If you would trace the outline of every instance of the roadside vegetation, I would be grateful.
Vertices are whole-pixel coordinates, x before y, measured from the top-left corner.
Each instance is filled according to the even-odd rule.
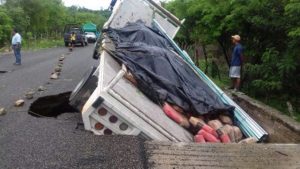
[[[216,0],[174,0],[162,4],[169,10],[181,19],[185,18],[186,20],[180,32],[176,38],[182,47],[189,52],[198,66],[214,79],[217,84],[223,88],[230,85],[230,81],[227,75],[232,52],[231,35],[237,34],[241,35],[244,48],[245,63],[243,67],[243,79],[242,91],[251,96],[274,107],[300,121],[300,21],[299,17],[300,13],[300,0],[224,0],[220,1]]]
[[[34,49],[45,48],[64,45],[62,38],[65,24],[74,23],[79,24],[83,24],[87,22],[92,22],[97,25],[98,28],[101,28],[104,23],[109,15],[109,11],[105,10],[94,11],[83,8],[79,8],[75,6],[69,7],[64,6],[61,0],[0,0],[0,52],[6,51],[9,49],[11,36],[11,31],[14,27],[20,32],[23,38],[23,48],[28,49]]]

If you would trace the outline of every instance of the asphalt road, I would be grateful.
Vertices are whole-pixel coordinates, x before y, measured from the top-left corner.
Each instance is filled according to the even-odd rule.
[[[53,95],[73,90],[84,74],[92,66],[99,62],[92,59],[93,44],[87,47],[78,47],[70,54],[66,48],[61,48],[47,49],[34,52],[23,52],[22,65],[18,66],[13,65],[14,59],[11,54],[4,55],[0,55],[0,86],[0,107],[5,107],[7,111],[6,115],[0,117],[0,168],[4,169],[19,168],[23,169],[44,168],[99,168],[107,169],[112,168],[144,168],[145,164],[144,155],[143,141],[135,137],[127,136],[96,136],[91,133],[84,130],[82,125],[77,125],[81,123],[81,118],[79,113],[66,113],[61,115],[56,118],[40,118],[34,117],[28,114],[28,109],[31,103],[36,99],[43,96]],[[65,54],[66,57],[61,75],[58,80],[50,80],[49,78],[58,62],[58,58]],[[14,107],[14,102],[19,99],[24,97],[25,93],[31,90],[36,91],[33,100],[25,100],[25,105],[20,108]],[[47,89],[42,92],[37,92],[38,86],[43,86]],[[1,71],[7,71],[5,74]]]

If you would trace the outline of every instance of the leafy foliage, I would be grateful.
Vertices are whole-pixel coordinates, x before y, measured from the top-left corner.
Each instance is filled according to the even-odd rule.
[[[11,23],[12,21],[8,15],[8,13],[6,9],[1,6],[0,7],[0,44],[2,44],[9,39],[11,30]]]
[[[263,101],[275,107],[283,112],[288,112],[286,105],[288,100],[294,107],[296,112],[300,112],[300,18],[300,0],[173,0],[165,4],[165,7],[172,11],[177,16],[186,20],[181,30],[176,38],[183,47],[190,46],[197,49],[199,45],[204,46],[214,46],[220,49],[219,55],[223,55],[224,59],[221,57],[215,57],[209,58],[210,54],[203,53],[206,62],[200,60],[200,63],[210,63],[206,60],[216,60],[219,68],[229,64],[230,56],[233,47],[230,41],[232,34],[239,34],[242,38],[242,44],[245,48],[244,55],[245,61],[242,79],[243,87],[243,91],[258,99]],[[217,84],[222,86],[229,84],[226,72],[228,68],[222,70],[220,74],[227,77],[224,79],[213,79]],[[193,57],[196,64],[201,57]],[[207,66],[203,66],[200,68],[210,67],[212,71],[213,65]],[[297,114],[298,119],[300,122],[300,113]],[[212,77],[215,74],[211,73]]]
[[[63,32],[65,24],[70,23],[75,23],[82,24],[88,22],[92,22],[96,24],[100,29],[108,17],[108,11],[94,11],[83,8],[79,8],[74,6],[66,8],[61,0],[7,0],[0,4],[0,47],[4,46],[4,43],[9,41],[11,29],[16,27],[21,33],[24,38],[28,39],[33,37],[37,37],[42,34],[46,34],[50,37],[53,33],[56,35]]]
[[[246,70],[253,76],[254,76],[253,80],[251,83],[251,88],[253,88],[257,90],[258,91],[264,92],[268,92],[282,89],[282,83],[280,75],[274,76],[274,72],[278,72],[280,68],[280,64],[277,64],[277,60],[279,59],[279,52],[274,49],[275,48],[269,48],[271,49],[266,49],[261,58],[262,62],[261,64],[248,64]]]
[[[166,7],[180,17],[186,19],[183,29],[178,36],[178,40],[193,45],[199,42],[206,45],[218,45],[222,49],[224,57],[228,62],[232,47],[230,40],[230,36],[234,34],[240,34],[242,37],[242,42],[246,50],[244,54],[247,61],[245,68],[245,72],[247,76],[244,82],[244,87],[248,91],[264,95],[270,95],[271,92],[278,93],[283,92],[299,96],[300,92],[300,60],[300,20],[298,16],[300,15],[300,0],[201,0],[173,0],[166,4]]]

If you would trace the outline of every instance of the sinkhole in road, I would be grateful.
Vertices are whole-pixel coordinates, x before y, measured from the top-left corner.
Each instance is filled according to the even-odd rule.
[[[9,72],[7,71],[0,70],[0,73],[3,74]]]
[[[71,92],[66,92],[60,94],[47,96],[39,98],[30,105],[28,113],[33,116],[38,117],[56,117],[64,113],[74,113],[78,111],[69,105],[69,98],[71,94]]]

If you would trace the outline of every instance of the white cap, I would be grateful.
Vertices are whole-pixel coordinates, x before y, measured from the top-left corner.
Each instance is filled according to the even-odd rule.
[[[238,35],[235,35],[231,36],[232,38],[238,41],[242,40],[240,39],[242,38]]]

